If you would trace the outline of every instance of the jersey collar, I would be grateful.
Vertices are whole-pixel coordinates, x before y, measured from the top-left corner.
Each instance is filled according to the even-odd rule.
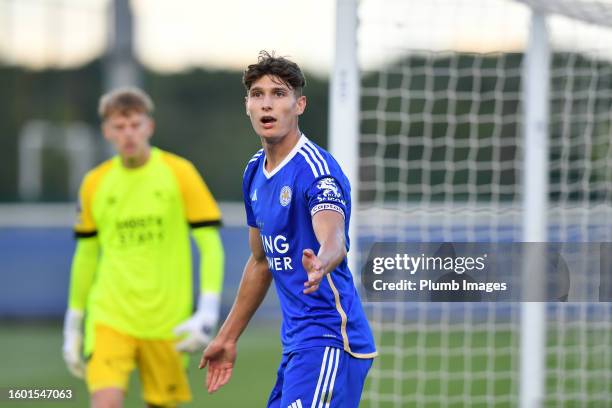
[[[269,179],[281,170],[286,164],[290,162],[292,158],[296,155],[301,148],[308,140],[306,136],[302,133],[300,138],[294,147],[278,166],[277,166],[270,172],[266,171],[265,164],[266,160],[264,152],[264,160],[262,160],[262,170],[265,177]]]
[[[150,146],[150,155],[147,161],[142,166],[135,168],[129,168],[125,167],[122,163],[121,158],[118,154],[113,157],[115,164],[120,170],[126,174],[135,175],[140,174],[150,168],[152,163],[157,160],[158,155],[160,154],[160,150],[154,146]]]

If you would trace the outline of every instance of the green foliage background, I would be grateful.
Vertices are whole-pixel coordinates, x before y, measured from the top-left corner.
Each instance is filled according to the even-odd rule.
[[[155,116],[157,127],[152,143],[190,159],[202,173],[216,197],[221,200],[241,200],[241,178],[244,167],[254,152],[260,148],[260,142],[245,114],[244,101],[245,91],[242,84],[242,72],[195,70],[174,74],[162,74],[144,69],[143,74],[143,87],[152,97],[156,106]],[[34,71],[19,67],[0,66],[0,178],[0,201],[17,201],[17,139],[22,126],[30,119],[43,119],[59,125],[79,120],[99,129],[99,120],[96,113],[98,100],[103,90],[103,64],[100,59],[76,69]],[[328,82],[306,73],[308,106],[300,121],[301,130],[312,140],[325,147],[327,138]],[[44,179],[43,184],[44,201],[71,201],[66,180],[67,166],[66,159],[58,152],[48,149],[43,160]]]

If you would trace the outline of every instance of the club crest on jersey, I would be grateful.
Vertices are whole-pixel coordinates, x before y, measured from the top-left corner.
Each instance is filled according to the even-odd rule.
[[[281,190],[279,199],[280,203],[283,207],[285,207],[290,203],[292,195],[292,191],[290,187],[288,186],[284,186]]]

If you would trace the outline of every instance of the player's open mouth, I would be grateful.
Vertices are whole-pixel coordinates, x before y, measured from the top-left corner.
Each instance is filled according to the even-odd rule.
[[[268,129],[271,128],[276,121],[276,120],[274,117],[270,116],[263,116],[260,120],[264,127],[264,128]]]

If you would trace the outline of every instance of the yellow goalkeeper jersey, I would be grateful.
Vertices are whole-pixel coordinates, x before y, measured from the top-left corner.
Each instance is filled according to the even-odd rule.
[[[153,147],[147,164],[135,169],[124,168],[118,155],[87,173],[81,186],[79,215],[75,228],[76,237],[88,237],[97,235],[101,251],[98,265],[87,303],[87,330],[89,334],[96,323],[102,323],[122,332],[139,338],[160,339],[173,339],[173,328],[192,313],[192,277],[189,226],[193,228],[219,224],[221,215],[217,204],[194,166],[187,160]]]

